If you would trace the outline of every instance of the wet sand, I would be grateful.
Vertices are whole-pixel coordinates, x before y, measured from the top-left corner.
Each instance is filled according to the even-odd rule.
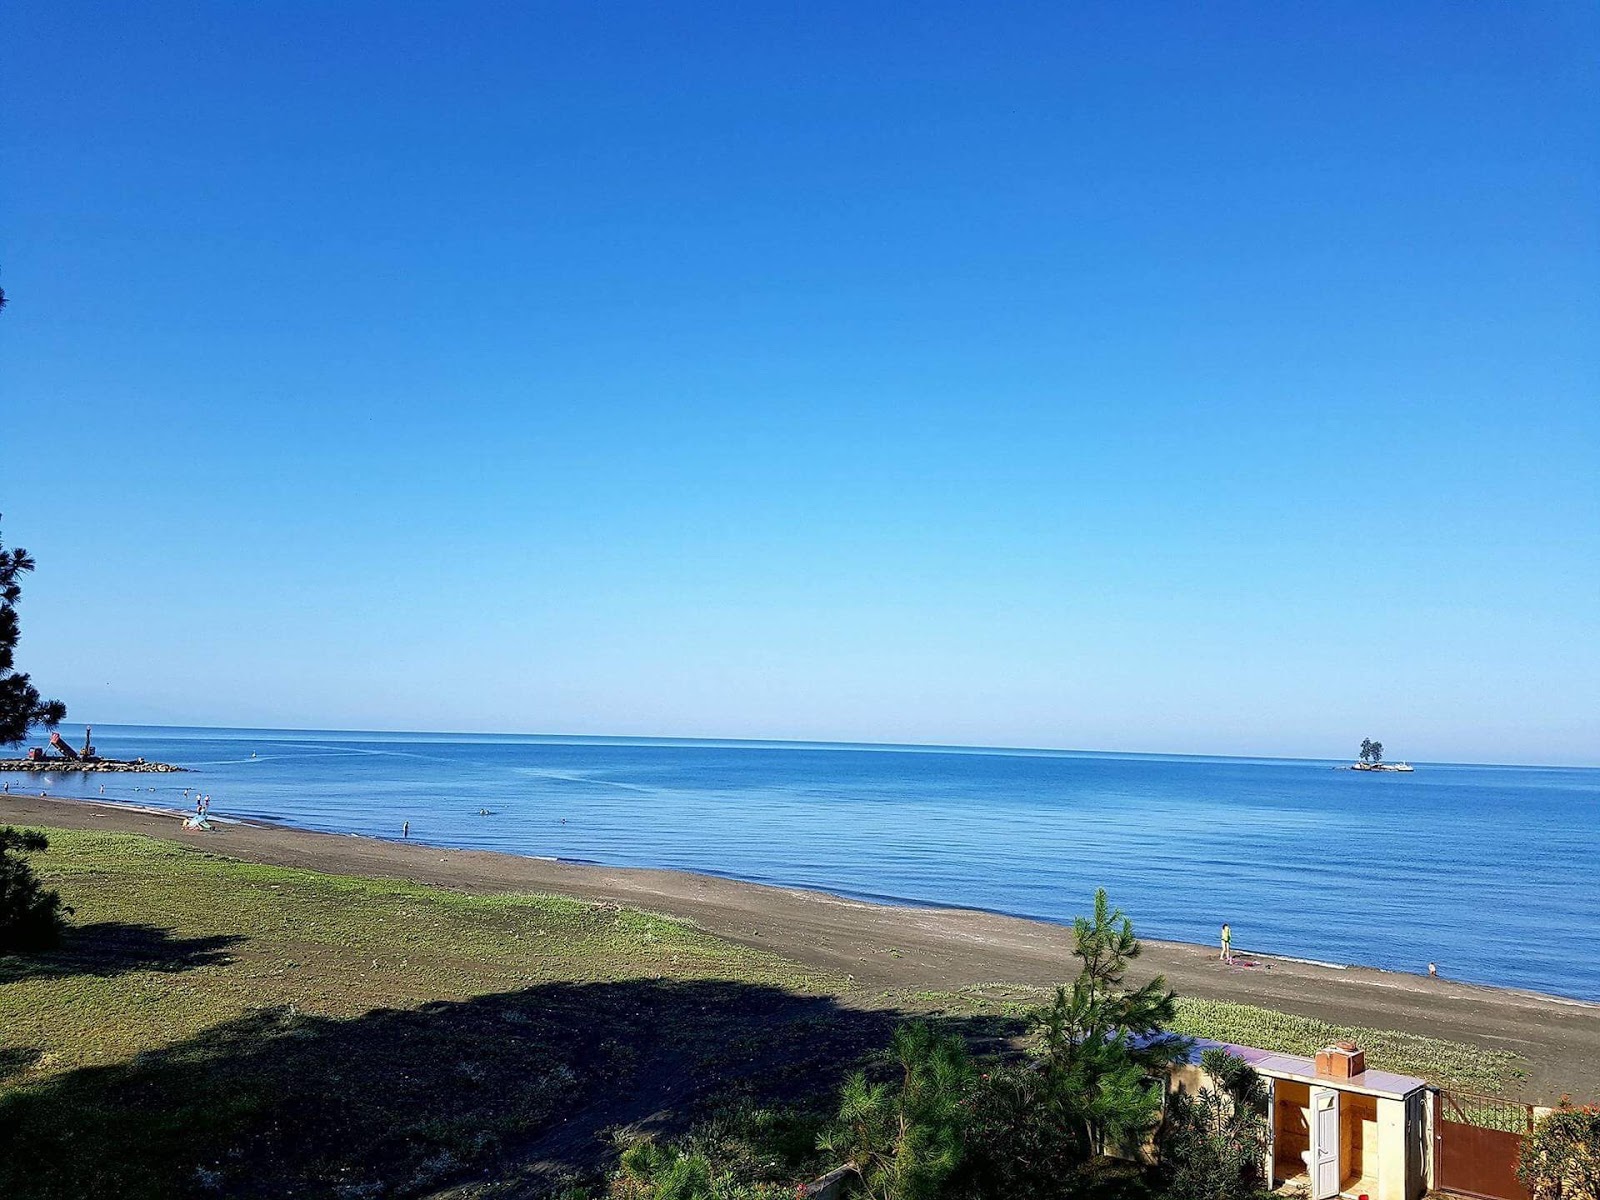
[[[145,833],[252,861],[345,874],[395,878],[476,892],[539,891],[614,903],[691,920],[712,933],[809,965],[844,973],[866,987],[948,990],[982,982],[1050,986],[1072,975],[1070,928],[971,910],[898,907],[676,871],[571,864],[494,852],[458,850],[351,835],[325,834],[263,824],[225,823],[208,833],[184,831],[173,812],[77,800],[10,795],[0,798],[0,822]],[[1528,1100],[1600,1099],[1600,1004],[1359,967],[1335,967],[1249,954],[1247,945],[1235,954],[1256,961],[1255,967],[1222,965],[1214,947],[1149,940],[1134,977],[1161,972],[1182,995],[1244,1002],[1339,1023],[1394,1029],[1520,1053],[1531,1068],[1523,1093]]]

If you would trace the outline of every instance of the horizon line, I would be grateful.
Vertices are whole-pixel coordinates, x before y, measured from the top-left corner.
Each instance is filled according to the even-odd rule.
[[[198,725],[105,721],[102,726],[133,728],[305,734],[387,734],[408,736],[540,739],[555,741],[676,742],[798,748],[842,748],[877,751],[1145,757],[1160,758],[1189,758],[1246,761],[1343,763],[1354,759],[1268,754],[1228,754],[1175,751],[1143,751],[1060,747],[808,739],[630,734],[548,733],[470,730],[427,730],[384,728],[356,729],[325,727]],[[1398,759],[1392,761],[1435,766],[1498,767],[1561,770],[1600,770],[1600,763],[1533,763]],[[89,728],[94,722],[82,722]]]

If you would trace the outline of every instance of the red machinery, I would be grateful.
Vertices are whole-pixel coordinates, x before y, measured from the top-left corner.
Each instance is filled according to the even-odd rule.
[[[58,732],[52,732],[49,737],[50,746],[67,758],[76,761],[81,759],[79,752],[63,739]]]

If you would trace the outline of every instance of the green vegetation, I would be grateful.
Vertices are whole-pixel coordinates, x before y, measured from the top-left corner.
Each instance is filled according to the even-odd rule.
[[[237,862],[148,838],[55,830],[39,868],[77,904],[79,922],[57,952],[0,959],[0,1196],[12,1197],[177,1196],[258,1193],[410,1195],[484,1171],[588,1172],[605,1166],[604,1129],[721,1094],[832,1092],[845,1065],[887,1037],[892,1018],[839,1005],[826,993],[838,983],[768,954],[732,945],[668,919],[546,896],[471,896],[391,881],[348,878]]]
[[[1179,996],[1169,1030],[1182,1035],[1308,1056],[1333,1042],[1350,1039],[1363,1047],[1369,1066],[1421,1077],[1439,1085],[1502,1095],[1528,1076],[1526,1060],[1517,1053],[1399,1031],[1346,1025],[1241,1003]],[[987,1021],[994,1030],[1014,1021],[1023,1021],[1050,993],[1043,989],[1011,984],[990,983],[951,991],[885,991],[873,998],[876,1004],[962,1017],[977,1028]]]
[[[1265,1190],[1262,1167],[1272,1132],[1267,1085],[1243,1059],[1215,1047],[1203,1051],[1200,1064],[1209,1083],[1193,1094],[1180,1087],[1172,1095],[1158,1140],[1160,1171],[1166,1200],[1251,1200]]]
[[[1124,987],[1127,968],[1143,950],[1123,912],[1111,908],[1103,888],[1095,894],[1093,917],[1074,921],[1075,954],[1083,966],[1070,988],[1058,987],[1050,1004],[1031,1015],[1030,1024],[1039,1037],[1039,1055],[1049,1103],[1065,1133],[1077,1142],[1077,1156],[1083,1161],[1106,1152],[1110,1146],[1134,1144],[1154,1127],[1161,1113],[1162,1087],[1150,1081],[1164,1079],[1170,1065],[1183,1057],[1189,1047],[1182,1039],[1162,1037],[1176,1012],[1176,998],[1159,975],[1134,990]]]
[[[966,1154],[952,1195],[1028,1200],[1098,1191],[1143,1193],[1140,1177],[1091,1183],[1089,1175],[1104,1165],[1106,1151],[1138,1147],[1159,1121],[1167,1070],[1189,1050],[1187,1040],[1165,1036],[1164,1027],[1174,1012],[1175,998],[1160,975],[1131,990],[1125,984],[1126,970],[1142,949],[1126,916],[1111,907],[1103,889],[1096,893],[1093,916],[1074,922],[1074,953],[1081,966],[1071,987],[1056,987],[1048,1003],[1027,1013],[1027,1024],[1034,1037],[1029,1065],[999,1061],[983,1074],[963,1105]]]
[[[1523,1060],[1513,1052],[1490,1049],[1414,1034],[1335,1024],[1317,1019],[1232,1002],[1180,997],[1175,1017],[1168,1028],[1185,1035],[1301,1055],[1313,1055],[1318,1048],[1349,1039],[1363,1047],[1369,1066],[1422,1077],[1437,1084],[1491,1092],[1500,1091],[1526,1075]]]
[[[795,1180],[813,1179],[826,1171],[830,1163],[819,1148],[819,1136],[827,1121],[822,1109],[789,1104],[773,1107],[745,1103],[721,1107],[680,1141],[666,1145],[649,1136],[626,1145],[605,1192],[607,1200],[667,1200],[678,1197],[707,1200],[789,1200],[796,1195]],[[574,1188],[575,1198],[589,1195]]]
[[[20,625],[16,607],[21,595],[20,577],[35,569],[35,562],[23,548],[6,549],[0,541],[0,747],[15,745],[25,738],[30,727],[39,724],[51,729],[66,716],[65,706],[59,701],[44,701],[28,675],[14,670],[15,650],[20,638]]]
[[[1517,1175],[1534,1200],[1600,1200],[1600,1106],[1586,1105],[1581,1107],[1564,1106],[1544,1116],[1524,1143]]]
[[[42,834],[0,827],[0,955],[40,951],[55,947],[60,941],[64,917],[73,911],[64,907],[58,893],[46,889],[40,884],[23,855],[47,851],[49,842]]]
[[[1079,983],[1057,992],[993,984],[952,993],[864,994],[842,979],[716,938],[673,919],[549,896],[483,895],[245,863],[154,838],[53,829],[33,868],[78,910],[59,949],[0,959],[0,1194],[10,1199],[250,1195],[491,1197],[568,1187],[567,1195],[758,1200],[784,1195],[838,1161],[818,1146],[824,1134],[842,1151],[840,1098],[854,1069],[899,1120],[928,1132],[866,1139],[885,1150],[893,1180],[943,1179],[942,1195],[1059,1195],[1065,1179],[1084,1197],[1142,1195],[1144,1175],[1092,1159],[1092,1142],[1140,1127],[1148,1088],[1119,1068],[1143,1052],[1125,1034],[1164,1019],[1165,989],[1122,989],[1132,930],[1106,906],[1088,923]],[[1169,1029],[1302,1051],[1351,1031],[1242,1006],[1177,1000]],[[1450,1079],[1479,1052],[1431,1040],[1359,1030],[1373,1062]],[[1085,1054],[1091,1028],[1116,1032],[1114,1055]],[[949,1166],[951,1100],[962,1104],[960,1156]],[[920,1016],[928,1026],[882,1053],[897,1025]],[[1016,1049],[1032,1020],[1034,1066],[1018,1064]],[[985,1051],[971,1066],[963,1069],[954,1038]]]
[[[889,1053],[898,1077],[891,1082],[870,1083],[864,1071],[851,1075],[842,1092],[837,1123],[819,1142],[838,1161],[852,1164],[863,1194],[871,1200],[934,1200],[963,1157],[965,1103],[977,1080],[965,1044],[959,1037],[939,1033],[921,1021],[897,1028]]]
[[[1144,1196],[1146,1172],[1130,1164],[1109,1188],[1092,1176],[1104,1172],[1106,1147],[1137,1147],[1159,1122],[1166,1069],[1188,1052],[1187,1040],[1163,1036],[1162,1023],[1172,1015],[1175,999],[1159,977],[1136,989],[1124,987],[1126,969],[1142,950],[1125,915],[1111,907],[1103,890],[1096,894],[1094,916],[1075,922],[1075,954],[1081,966],[1073,985],[1056,989],[1052,1003],[1030,1013],[1029,1025],[1036,1034],[1031,1069],[996,1059],[980,1074],[961,1038],[918,1021],[899,1027],[879,1067],[853,1073],[841,1089],[837,1116],[818,1144],[853,1172],[857,1195],[873,1200],[1040,1200],[1067,1195]],[[748,1181],[697,1148],[664,1148],[651,1143],[627,1152],[609,1194],[628,1200],[711,1200]],[[1190,1189],[1180,1200],[1235,1200],[1234,1192],[1203,1198]],[[1208,1163],[1209,1179],[1220,1172]]]
[[[1361,744],[1358,757],[1360,762],[1372,765],[1376,765],[1382,762],[1383,756],[1383,744],[1368,738],[1364,738]]]

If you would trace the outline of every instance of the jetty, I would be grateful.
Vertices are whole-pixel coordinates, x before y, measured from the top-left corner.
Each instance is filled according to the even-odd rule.
[[[50,734],[47,747],[30,747],[23,758],[0,759],[0,770],[34,773],[99,772],[172,773],[188,770],[172,764],[148,761],[141,757],[129,760],[101,758],[92,744],[92,728],[86,726],[83,747],[75,748],[56,732]]]
[[[42,757],[39,758],[0,759],[0,771],[27,772],[38,774],[72,772],[118,772],[163,773],[186,772],[188,768],[166,763],[149,761],[142,758],[127,760],[97,758],[90,760]]]

